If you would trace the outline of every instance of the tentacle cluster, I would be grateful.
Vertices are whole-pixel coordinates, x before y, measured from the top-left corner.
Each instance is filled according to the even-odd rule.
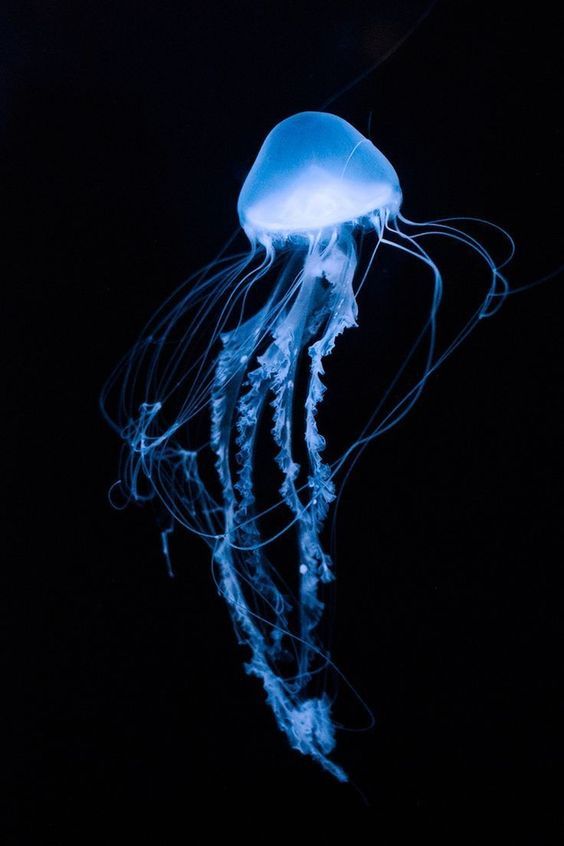
[[[482,318],[496,311],[508,290],[500,267],[476,238],[459,228],[461,221],[436,221],[421,227],[401,217],[375,212],[366,223],[375,243],[362,274],[357,273],[356,228],[351,224],[321,232],[296,245],[288,243],[280,250],[267,243],[233,259],[219,258],[166,302],[110,379],[102,398],[102,409],[125,443],[120,487],[127,497],[141,502],[156,495],[175,520],[205,539],[210,547],[217,586],[229,607],[239,641],[251,650],[246,669],[261,680],[277,722],[294,748],[310,756],[340,780],[347,780],[344,770],[329,758],[335,744],[335,724],[331,714],[332,700],[323,681],[325,670],[335,668],[319,636],[326,587],[334,577],[334,565],[324,545],[323,533],[330,506],[339,497],[348,472],[366,445],[398,422],[416,402],[428,378]],[[432,287],[429,312],[412,348],[361,433],[332,464],[324,459],[325,441],[318,424],[318,411],[325,395],[324,364],[341,333],[357,324],[357,300],[381,243],[408,254],[430,272]],[[464,326],[441,351],[436,348],[436,323],[443,287],[441,272],[421,242],[430,235],[452,238],[476,253],[491,272],[486,296]],[[267,430],[273,449],[272,473],[278,474],[278,495],[266,507],[257,497],[257,478],[266,462],[259,449],[259,438]],[[273,542],[292,531],[298,555],[284,571],[272,561]],[[398,400],[392,389],[416,350],[425,349],[423,366]],[[269,285],[266,301],[253,312],[248,299],[263,280]],[[264,521],[275,512],[286,515],[282,528],[264,528]],[[163,550],[169,566],[169,524],[163,534]]]
[[[297,290],[269,330],[269,341],[261,353],[254,355],[265,312],[260,313],[221,337],[223,348],[219,355],[212,395],[212,445],[216,455],[216,467],[221,482],[225,515],[225,535],[214,551],[222,593],[230,604],[240,638],[251,647],[252,657],[246,669],[261,678],[279,724],[295,748],[314,757],[339,778],[344,779],[344,772],[326,757],[335,744],[328,695],[309,696],[307,692],[321,648],[316,644],[315,631],[323,611],[318,584],[333,579],[331,560],[322,547],[320,535],[330,502],[336,497],[330,467],[321,460],[325,442],[317,428],[316,412],[325,390],[322,382],[323,358],[332,351],[338,334],[355,324],[356,306],[352,285],[356,260],[353,240],[349,237],[337,245],[334,238],[324,245],[318,238],[311,243],[297,278]],[[281,474],[280,497],[292,516],[297,535],[299,591],[299,630],[291,645],[296,657],[291,676],[283,675],[277,667],[288,626],[288,614],[293,604],[277,587],[263,548],[256,518],[253,473],[257,430],[269,398],[272,418],[271,434],[276,448],[275,459]],[[294,456],[295,389],[300,358],[305,351],[310,361],[304,421],[308,461],[306,497],[299,491],[300,466]],[[243,594],[248,587],[272,610],[271,631],[264,635]],[[239,470],[233,471],[233,443]]]

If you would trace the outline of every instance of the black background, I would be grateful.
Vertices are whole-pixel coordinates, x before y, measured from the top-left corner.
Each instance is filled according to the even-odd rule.
[[[4,484],[3,573],[12,589],[2,616],[8,621],[6,702],[13,706],[5,722],[16,755],[7,758],[10,807],[28,830],[57,831],[64,823],[116,816],[131,825],[152,817],[187,832],[197,810],[239,811],[238,824],[251,831],[255,809],[287,816],[308,808],[313,821],[343,810],[364,812],[363,798],[291,750],[274,725],[258,682],[246,677],[225,608],[212,586],[207,550],[192,538],[174,538],[175,579],[168,579],[150,509],[111,510],[106,493],[116,476],[119,444],[100,418],[97,396],[109,371],[166,293],[216,253],[236,225],[236,195],[265,131],[291,112],[320,106],[395,45],[424,9],[425,3],[186,3],[26,3],[3,15],[2,169],[6,273],[4,277]],[[373,709],[377,724],[370,733],[340,735],[336,758],[345,765],[383,824],[463,828],[493,811],[499,823],[531,814],[537,832],[560,827],[562,762],[562,407],[562,277],[511,298],[495,318],[484,322],[430,383],[422,401],[404,422],[365,453],[347,489],[339,523],[338,660]],[[564,261],[560,209],[562,193],[561,23],[546,1],[519,11],[513,3],[439,2],[406,42],[379,68],[333,102],[330,108],[367,132],[392,160],[403,183],[406,213],[417,220],[461,212],[486,217],[508,228],[519,246],[510,281],[524,286]],[[361,392],[367,375],[360,366],[349,375]]]

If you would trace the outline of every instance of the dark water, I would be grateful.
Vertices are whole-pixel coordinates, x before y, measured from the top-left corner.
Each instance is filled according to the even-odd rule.
[[[98,393],[108,373],[161,299],[184,277],[214,256],[236,225],[236,193],[266,130],[289,113],[321,104],[394,46],[425,4],[294,4],[87,3],[16,6],[4,16],[2,105],[4,272],[4,487],[3,572],[15,592],[6,594],[9,713],[5,724],[16,755],[7,759],[11,808],[30,831],[58,831],[71,817],[83,828],[91,816],[115,814],[131,825],[149,816],[189,833],[191,816],[202,807],[240,809],[250,830],[256,807],[289,815],[306,807],[320,820],[335,810],[363,811],[358,792],[341,786],[291,750],[275,727],[257,682],[245,677],[225,607],[212,588],[207,548],[179,535],[171,542],[177,578],[168,579],[150,509],[110,509],[105,493],[115,477],[119,446],[97,413]],[[510,299],[498,316],[484,323],[439,373],[410,417],[366,453],[351,479],[340,513],[335,655],[376,715],[371,733],[340,735],[337,755],[379,815],[374,834],[387,822],[438,831],[453,817],[453,837],[472,819],[539,814],[537,826],[557,832],[562,764],[562,337],[562,278]],[[547,1],[521,12],[508,3],[440,3],[389,61],[330,105],[373,139],[391,159],[402,180],[406,215],[418,219],[461,213],[489,218],[509,230],[519,246],[510,280],[524,285],[564,263],[561,206],[562,188],[561,21]],[[364,309],[358,339],[344,347],[348,383],[335,393],[335,438],[340,437],[339,403],[369,390],[366,368],[354,364],[373,334],[384,358],[386,337],[396,337],[393,320],[409,319],[413,281],[393,278],[394,262],[381,275],[396,304]],[[467,266],[454,260],[448,280],[451,293]],[[351,723],[363,716],[345,704]]]

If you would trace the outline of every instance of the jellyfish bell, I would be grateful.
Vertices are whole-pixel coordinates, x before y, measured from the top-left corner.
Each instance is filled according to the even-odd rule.
[[[401,191],[397,174],[388,160],[372,143],[345,120],[333,114],[308,111],[291,116],[276,125],[266,138],[240,192],[238,209],[241,225],[252,242],[258,241],[266,246],[287,240],[311,239],[312,233],[330,232],[345,224],[373,228],[375,216],[379,221],[397,215],[401,201]]]

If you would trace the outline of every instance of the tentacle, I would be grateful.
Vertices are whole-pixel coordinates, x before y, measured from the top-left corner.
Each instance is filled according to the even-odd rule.
[[[312,695],[312,678],[333,663],[317,639],[323,612],[322,585],[334,578],[333,563],[322,542],[324,524],[337,492],[336,474],[345,470],[339,490],[363,448],[402,419],[421,394],[427,380],[481,319],[495,312],[508,290],[501,268],[477,239],[449,220],[435,221],[426,227],[376,212],[370,219],[377,241],[361,278],[354,281],[356,254],[352,226],[311,237],[308,248],[288,244],[279,254],[267,242],[261,258],[253,247],[249,255],[216,262],[158,312],[143,336],[112,377],[101,402],[121,383],[114,424],[125,442],[122,485],[128,497],[143,501],[157,495],[174,518],[206,540],[213,552],[213,571],[219,591],[227,602],[239,640],[251,649],[246,671],[261,679],[276,720],[294,748],[312,757],[341,781],[348,776],[328,758],[335,745],[335,726],[327,693]],[[432,272],[431,304],[422,329],[367,424],[352,445],[332,465],[323,460],[325,442],[316,420],[324,395],[324,363],[342,332],[356,325],[357,300],[379,245],[387,244],[410,255]],[[440,270],[420,242],[429,235],[448,237],[464,244],[484,260],[491,273],[491,285],[479,308],[444,350],[436,348],[436,321],[443,287]],[[270,401],[276,461],[282,474],[279,500],[261,510],[256,502],[254,473],[256,441]],[[268,546],[291,528],[297,537],[299,594],[297,598],[268,558]],[[296,384],[302,360],[307,362],[303,425],[307,460],[301,468],[295,455]],[[278,262],[281,269],[264,306],[248,318],[248,293]],[[424,360],[413,384],[396,400],[391,394],[414,354],[424,344]],[[281,506],[291,514],[287,525],[261,537],[262,518]],[[194,420],[211,407],[211,433],[194,445]],[[200,475],[199,461],[213,454],[220,491]],[[162,532],[163,553],[170,570],[168,528]]]
[[[218,360],[212,398],[212,445],[216,454],[216,466],[223,490],[225,522],[224,535],[214,550],[214,559],[218,568],[220,589],[229,606],[239,640],[251,648],[251,658],[246,666],[247,672],[258,676],[263,682],[269,703],[281,728],[286,734],[292,746],[305,754],[309,754],[341,781],[346,779],[344,772],[326,757],[334,745],[334,728],[329,716],[329,703],[326,697],[311,699],[301,697],[295,683],[286,681],[274,669],[273,662],[277,656],[279,644],[268,642],[258,622],[268,622],[251,610],[245,591],[245,583],[274,609],[275,617],[271,623],[273,630],[280,630],[288,603],[269,576],[261,552],[242,553],[233,547],[232,540],[238,536],[238,519],[252,508],[254,502],[251,471],[252,448],[260,415],[267,393],[267,386],[280,377],[278,371],[280,350],[275,339],[265,354],[258,358],[258,368],[248,376],[249,389],[242,399],[238,399],[250,356],[255,348],[257,336],[265,315],[261,314],[221,338],[224,348]],[[241,468],[235,484],[230,461],[230,446],[234,420]],[[247,521],[244,536],[247,541],[259,532],[254,521]]]
[[[310,660],[311,651],[308,647],[313,637],[313,630],[323,611],[323,604],[313,589],[304,591],[304,583],[309,582],[312,587],[317,578],[315,571],[320,560],[325,559],[312,524],[312,517],[309,507],[304,507],[297,488],[297,480],[300,468],[293,456],[294,398],[297,367],[300,355],[321,323],[326,321],[330,312],[329,297],[324,290],[318,267],[311,271],[312,256],[316,256],[319,247],[316,243],[306,258],[300,292],[284,321],[277,327],[272,345],[262,358],[261,365],[271,374],[273,394],[273,439],[278,448],[276,459],[283,474],[283,481],[280,488],[282,499],[297,519],[298,545],[299,557],[297,562],[300,582],[300,639],[302,644],[298,665],[297,684],[304,689],[311,676]]]

